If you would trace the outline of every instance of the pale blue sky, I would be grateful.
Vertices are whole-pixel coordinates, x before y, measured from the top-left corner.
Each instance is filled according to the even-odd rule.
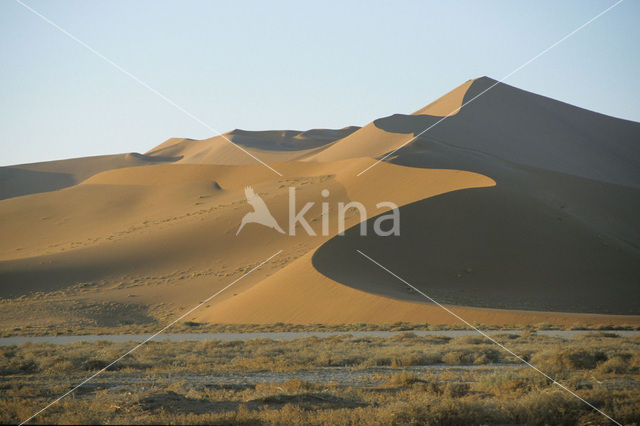
[[[317,2],[287,1],[74,1],[25,0],[25,2],[218,130],[339,128],[349,125],[362,125],[384,115],[413,112],[468,79],[485,75],[499,79],[610,5],[614,0],[530,1],[329,1]],[[81,156],[147,150],[170,137],[204,138],[213,136],[210,131],[171,106],[12,0],[0,0],[0,165],[5,165]],[[640,121],[640,25],[640,1],[628,0],[506,81],[518,87],[613,116]]]

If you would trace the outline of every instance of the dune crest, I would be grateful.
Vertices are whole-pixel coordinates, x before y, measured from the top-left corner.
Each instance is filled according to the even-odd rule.
[[[428,115],[442,117],[455,115],[459,112],[464,100],[465,95],[475,80],[473,79],[466,82],[424,107],[411,114],[414,115]]]

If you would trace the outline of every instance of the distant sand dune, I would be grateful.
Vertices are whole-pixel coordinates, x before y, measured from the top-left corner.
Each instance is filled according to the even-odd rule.
[[[180,163],[216,164],[231,165],[256,164],[256,160],[233,144],[238,145],[262,161],[269,162],[280,162],[297,160],[313,154],[321,150],[328,144],[345,137],[359,129],[358,127],[353,126],[340,129],[314,129],[306,131],[246,131],[237,129],[219,136],[203,140],[182,139],[172,138],[146,153],[150,156],[164,156],[181,157]]]

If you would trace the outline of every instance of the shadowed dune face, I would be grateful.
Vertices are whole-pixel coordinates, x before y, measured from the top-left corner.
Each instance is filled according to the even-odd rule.
[[[313,266],[329,278],[357,289],[404,300],[416,300],[416,296],[407,292],[406,286],[356,253],[358,248],[441,303],[492,308],[628,314],[640,314],[637,301],[640,297],[640,263],[637,251],[621,245],[616,239],[598,235],[587,225],[567,214],[558,213],[551,208],[540,208],[536,201],[499,186],[491,188],[459,191],[417,202],[401,208],[402,226],[407,231],[394,238],[380,238],[372,235],[361,237],[357,229],[350,229],[343,238],[335,237],[318,249],[313,256]]]
[[[29,194],[53,191],[72,186],[78,183],[72,174],[32,170],[16,166],[0,168],[0,199],[11,198]]]

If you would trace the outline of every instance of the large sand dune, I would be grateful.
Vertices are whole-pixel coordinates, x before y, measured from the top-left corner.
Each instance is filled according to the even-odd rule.
[[[383,117],[365,126],[305,131],[234,131],[206,140],[170,139],[143,155],[106,156],[1,168],[0,239],[0,296],[15,303],[30,303],[57,322],[65,319],[47,299],[74,303],[133,303],[157,317],[172,316],[214,293],[277,251],[282,253],[197,312],[191,319],[213,322],[279,322],[318,323],[410,321],[440,323],[455,322],[446,312],[424,300],[354,251],[360,249],[439,300],[452,305],[465,319],[486,323],[640,323],[640,220],[640,125],[591,112],[501,84],[460,110],[460,106],[495,82],[489,78],[472,79],[414,114]],[[298,208],[308,201],[315,203],[305,216],[318,235],[310,236],[298,225],[295,237],[250,223],[236,236],[242,217],[251,210],[243,190],[250,185],[263,199],[280,225],[287,231],[289,187],[295,188]],[[371,232],[373,219],[386,212],[375,207],[380,201],[392,201],[401,206],[401,236],[376,238]],[[365,219],[352,210],[346,217],[347,234],[337,235],[337,203],[356,200],[366,205]],[[3,324],[39,321],[15,309],[0,319]],[[329,206],[329,233],[321,235],[323,201]],[[243,149],[274,167],[282,176],[257,163]],[[424,135],[413,137],[445,115],[449,117]],[[377,159],[395,150],[389,158],[358,176]],[[362,220],[367,219],[368,237],[358,234]]]
[[[411,143],[394,153],[391,162],[417,167],[470,170],[492,177],[497,183],[496,187],[453,193],[420,201],[402,209],[403,223],[410,231],[395,239],[360,238],[355,232],[345,238],[335,238],[317,251],[313,261],[319,271],[336,280],[359,289],[395,297],[403,296],[390,290],[387,277],[365,265],[356,268],[354,249],[359,248],[367,251],[417,286],[445,301],[473,306],[610,313],[640,313],[640,214],[640,128],[639,124],[600,115],[498,83],[495,88]],[[376,121],[376,125],[398,134],[417,134],[436,121],[436,117],[397,115]],[[496,81],[485,78],[474,81],[465,97],[467,101]]]

